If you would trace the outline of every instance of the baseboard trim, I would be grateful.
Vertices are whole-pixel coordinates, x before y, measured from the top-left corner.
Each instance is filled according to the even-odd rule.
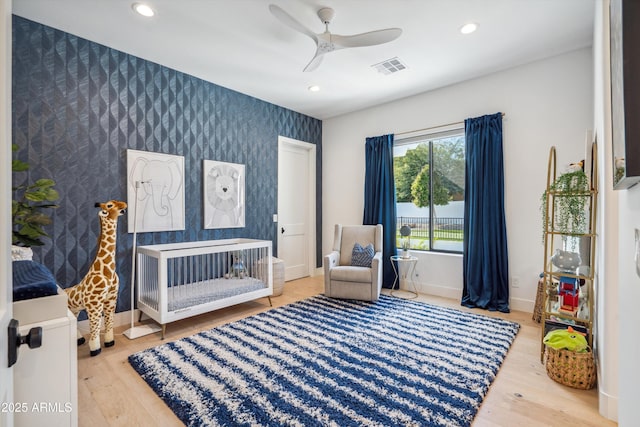
[[[510,309],[513,310],[531,313],[533,313],[535,305],[535,302],[530,300],[519,298],[510,298]]]
[[[424,293],[430,295],[451,299],[458,300],[461,298],[461,290],[459,289],[441,286],[431,285],[416,283],[416,288],[419,293]]]
[[[421,284],[416,284],[419,293],[424,293],[430,295],[459,300],[462,292],[461,289],[441,286]],[[510,298],[510,309],[529,313],[533,313],[535,302],[533,301],[520,298]]]
[[[131,310],[120,312],[115,313],[114,320],[114,329],[122,326],[126,326],[131,324]],[[89,320],[87,318],[86,320],[78,321],[77,326],[78,330],[83,334],[89,334],[90,330]],[[135,309],[134,314],[134,319],[136,323],[138,319],[140,312],[138,309]],[[102,330],[104,330],[104,321],[102,325]]]
[[[450,299],[459,299],[461,296],[461,289],[440,286],[420,284],[416,284],[418,292]],[[510,308],[513,310],[533,313],[534,301],[516,298],[512,298],[510,302]],[[131,321],[130,310],[120,312],[116,312],[114,319],[114,328],[130,325]],[[90,330],[88,319],[77,322],[78,330],[83,334],[88,334]],[[140,313],[137,308],[134,311],[134,319],[136,323]],[[316,275],[323,275],[322,269],[315,270]]]
[[[618,398],[610,395],[603,391],[599,389],[599,413],[604,417],[608,419],[613,421],[618,422]]]

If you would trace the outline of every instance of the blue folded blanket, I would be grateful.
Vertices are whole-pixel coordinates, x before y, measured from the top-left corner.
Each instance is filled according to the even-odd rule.
[[[12,265],[13,273],[13,302],[17,301],[53,295],[57,295],[57,287],[55,279],[50,271],[43,265],[30,260],[21,260],[19,261],[13,261]]]

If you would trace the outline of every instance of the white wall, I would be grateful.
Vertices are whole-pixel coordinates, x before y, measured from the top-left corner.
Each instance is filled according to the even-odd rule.
[[[634,258],[634,229],[640,229],[640,186],[620,191],[612,191],[610,95],[608,16],[609,1],[597,2],[594,31],[594,57],[595,117],[596,131],[599,135],[606,168],[603,172],[601,192],[603,199],[601,204],[604,222],[598,233],[604,235],[604,246],[599,249],[604,276],[600,275],[598,323],[598,342],[600,409],[602,415],[618,421],[621,427],[638,425],[637,387],[640,382],[640,369],[637,364],[640,359],[640,344],[638,328],[638,303],[640,299],[640,278],[636,273]]]
[[[323,253],[328,253],[332,244],[334,223],[361,224],[363,216],[364,147],[366,137],[408,131],[462,121],[467,118],[500,112],[505,113],[503,125],[505,165],[505,191],[510,275],[520,278],[520,288],[510,290],[512,309],[533,310],[537,285],[537,278],[543,267],[543,247],[541,237],[540,197],[545,188],[549,148],[557,145],[559,167],[585,157],[585,132],[593,126],[593,67],[591,49],[587,48],[515,68],[369,109],[328,119],[323,122]],[[417,269],[419,291],[460,299],[462,287],[462,256],[432,253],[414,253],[420,258]],[[399,74],[388,78],[402,78]]]
[[[629,426],[638,425],[638,401],[637,390],[640,383],[640,369],[638,365],[640,358],[640,347],[638,313],[638,305],[640,301],[640,279],[636,274],[633,258],[634,250],[634,229],[640,229],[640,188],[636,187],[619,194],[619,240],[618,244],[619,264],[618,272],[619,278],[619,307],[609,316],[617,319],[619,314],[619,330],[619,346],[614,347],[610,351],[618,354],[619,362],[614,372],[619,374],[619,389],[615,390],[619,396],[618,409],[619,426]]]
[[[618,196],[621,192],[613,191],[611,136],[609,75],[608,5],[604,8],[602,3],[597,3],[595,12],[593,53],[594,59],[594,132],[598,141],[598,154],[600,170],[599,177],[599,185],[597,227],[597,248],[595,277],[597,290],[596,339],[595,349],[598,362],[599,411],[602,415],[614,421],[618,418],[618,397],[619,393],[618,366],[619,319],[617,314],[619,305],[618,244],[619,239],[618,206]]]

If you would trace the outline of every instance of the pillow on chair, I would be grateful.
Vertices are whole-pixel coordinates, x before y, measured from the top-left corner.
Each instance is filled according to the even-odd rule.
[[[372,260],[375,254],[373,244],[369,244],[365,247],[358,243],[355,243],[352,252],[351,266],[355,266],[366,267],[370,268],[372,264]]]

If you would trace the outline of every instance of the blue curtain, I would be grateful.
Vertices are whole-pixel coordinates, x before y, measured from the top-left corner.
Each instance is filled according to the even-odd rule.
[[[383,224],[383,287],[390,288],[393,284],[395,277],[390,257],[396,254],[396,199],[393,169],[393,135],[382,136],[366,138],[366,161],[365,180],[363,225],[370,225]]]
[[[504,181],[502,135],[502,113],[493,114],[465,120],[466,155],[465,178],[465,205],[463,261],[464,266],[463,270],[464,284],[461,302],[463,306],[484,308],[493,311],[509,312],[508,260],[506,227],[504,207]]]

